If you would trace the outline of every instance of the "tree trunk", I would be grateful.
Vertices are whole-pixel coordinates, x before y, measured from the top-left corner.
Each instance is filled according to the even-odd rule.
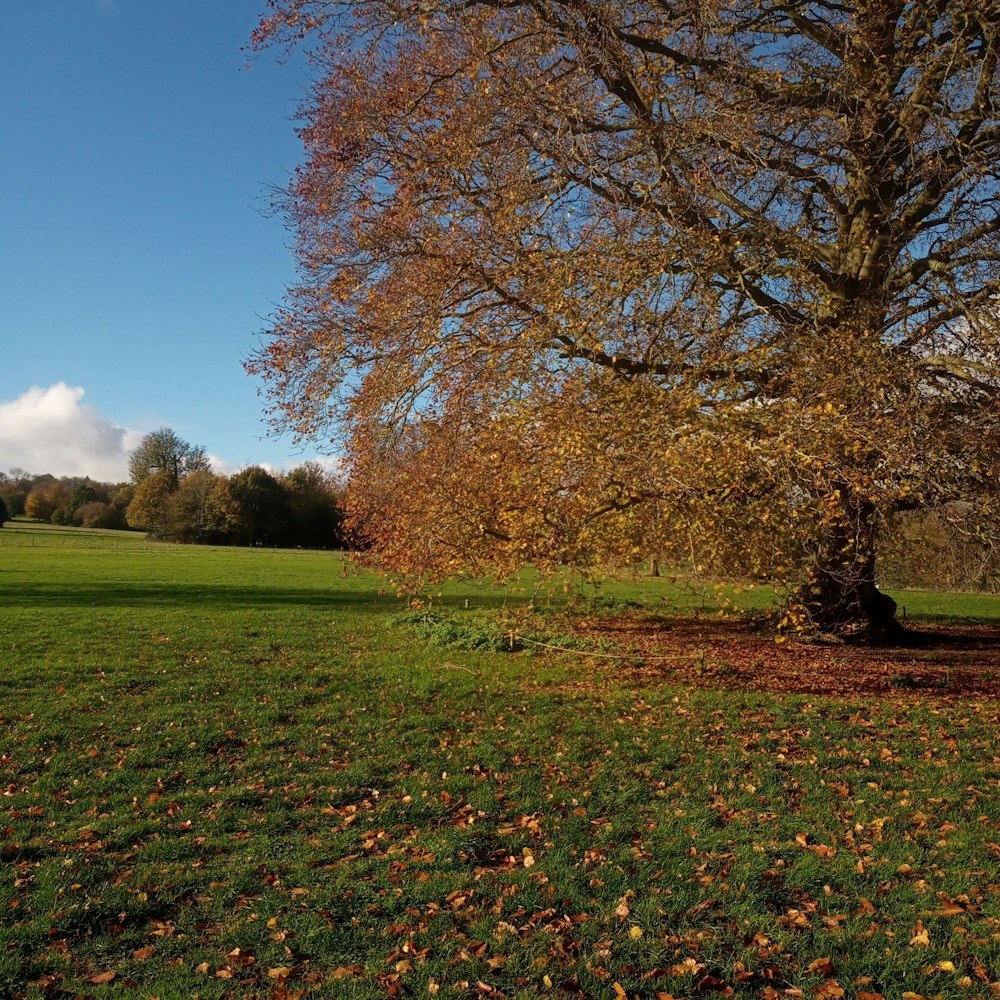
[[[790,604],[805,627],[823,632],[863,637],[874,644],[891,644],[902,640],[904,630],[895,617],[897,606],[895,601],[878,589],[875,576],[876,560],[877,511],[870,503],[851,504],[847,503],[842,520],[834,525],[827,536],[818,544],[807,582],[793,595]]]

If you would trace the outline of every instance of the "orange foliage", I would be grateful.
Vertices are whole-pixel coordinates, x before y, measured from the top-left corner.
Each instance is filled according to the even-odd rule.
[[[312,34],[317,83],[301,117],[305,157],[283,205],[297,234],[298,277],[249,370],[265,379],[276,425],[309,439],[336,438],[352,470],[348,502],[382,566],[415,577],[440,577],[466,569],[504,574],[531,559],[546,566],[632,563],[651,555],[819,586],[848,596],[873,577],[877,526],[888,511],[963,501],[990,519],[998,469],[997,368],[1000,352],[991,304],[999,293],[997,68],[1000,26],[980,3],[882,0],[765,5],[712,1],[673,4],[526,0],[499,5],[451,0],[373,0],[365,5],[277,0],[253,39],[259,45]]]

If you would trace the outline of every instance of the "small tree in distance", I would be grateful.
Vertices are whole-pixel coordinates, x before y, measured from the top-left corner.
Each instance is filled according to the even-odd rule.
[[[125,513],[126,522],[131,528],[148,532],[155,537],[166,537],[169,529],[170,505],[171,498],[175,490],[171,472],[165,469],[159,469],[144,477],[138,485]]]
[[[69,490],[65,483],[57,480],[50,476],[40,477],[27,496],[25,503],[25,513],[27,517],[41,521],[59,523],[65,521],[64,512],[69,500]]]
[[[342,488],[333,476],[318,463],[313,461],[304,463],[288,472],[281,481],[286,491],[289,509],[290,544],[302,547],[314,547],[318,548],[339,547],[343,545],[343,516],[340,506]]]
[[[237,541],[251,545],[283,545],[287,541],[289,526],[288,498],[280,482],[261,466],[250,466],[230,477],[228,488],[234,527],[233,534]]]
[[[162,472],[167,475],[171,490],[177,488],[183,476],[196,471],[209,471],[210,464],[204,447],[190,444],[182,439],[171,428],[163,427],[145,435],[129,459],[129,469],[132,482],[137,487],[153,473]]]
[[[169,504],[169,535],[175,541],[204,544],[223,543],[228,540],[228,525],[214,498],[219,483],[224,482],[224,478],[206,470],[199,470],[182,477],[178,488],[171,496]]]

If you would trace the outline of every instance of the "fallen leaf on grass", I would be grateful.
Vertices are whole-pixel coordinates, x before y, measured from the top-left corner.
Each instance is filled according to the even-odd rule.
[[[930,943],[929,935],[921,920],[917,920],[914,934],[909,943],[909,947],[929,947]]]
[[[99,973],[87,979],[86,981],[92,984],[99,985],[108,983],[112,981],[116,978],[116,972],[112,970],[108,970],[104,972]]]
[[[668,971],[671,976],[693,975],[705,969],[705,964],[700,962],[689,956],[681,962],[669,967]]]
[[[826,977],[832,977],[834,973],[834,967],[829,957],[822,957],[814,960],[807,967],[807,971],[814,974]]]
[[[824,844],[809,844],[809,833],[797,833],[794,838],[797,845],[810,851],[823,858],[832,858],[837,853],[837,849],[832,846]]]
[[[695,986],[696,990],[700,992],[713,992],[723,996],[729,996],[734,992],[733,988],[724,980],[709,973],[707,973],[698,980]]]
[[[844,997],[846,992],[836,979],[828,979],[817,987],[814,992],[814,997],[826,1000],[839,1000]]]
[[[156,950],[155,946],[149,946],[136,949],[132,952],[132,958],[137,961],[143,961],[153,955]]]
[[[836,848],[832,846],[824,844],[816,844],[814,845],[808,845],[807,848],[818,856],[824,858],[831,858],[835,856],[837,852]]]
[[[363,976],[365,969],[361,966],[356,964],[337,967],[331,974],[331,979],[338,980],[354,976]]]
[[[955,966],[950,960],[943,960],[928,968],[928,973],[940,972],[951,973],[957,971]]]

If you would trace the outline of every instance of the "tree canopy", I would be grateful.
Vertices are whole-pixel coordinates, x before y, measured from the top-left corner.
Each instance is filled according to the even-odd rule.
[[[347,503],[386,568],[437,577],[463,569],[504,573],[521,564],[629,562],[651,555],[749,573],[797,587],[790,621],[832,627],[865,618],[888,630],[892,619],[874,588],[878,532],[886,516],[901,509],[958,507],[981,528],[995,518],[999,465],[997,296],[1000,292],[1000,8],[974,0],[513,0],[501,4],[474,0],[275,0],[253,39],[258,46],[307,38],[317,73],[300,121],[305,155],[282,204],[297,235],[298,275],[249,369],[265,379],[276,425],[311,439],[339,435],[352,471]]]
[[[182,476],[198,471],[209,471],[210,464],[204,447],[190,444],[179,437],[171,428],[163,427],[145,435],[129,459],[129,470],[132,482],[135,486],[139,486],[148,478],[157,473],[165,473],[171,490],[176,489]]]

